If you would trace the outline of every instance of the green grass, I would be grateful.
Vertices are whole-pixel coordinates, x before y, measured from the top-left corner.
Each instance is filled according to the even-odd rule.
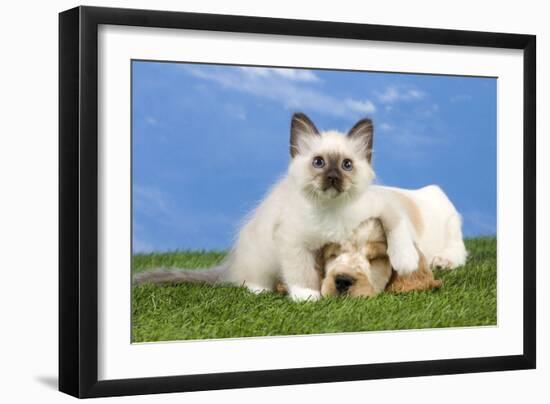
[[[133,288],[132,316],[133,322],[133,342],[140,342],[237,337],[309,334],[385,330],[492,325],[496,324],[496,238],[477,238],[466,240],[466,245],[470,255],[466,266],[453,271],[436,271],[435,276],[445,282],[440,290],[427,292],[414,292],[398,295],[384,293],[374,298],[326,298],[316,302],[294,302],[287,298],[274,293],[252,294],[242,287],[183,284],[172,286],[140,285]],[[220,261],[224,257],[224,252],[174,252],[170,253],[137,254],[133,258],[133,270],[137,272],[160,266],[195,267],[208,267]]]

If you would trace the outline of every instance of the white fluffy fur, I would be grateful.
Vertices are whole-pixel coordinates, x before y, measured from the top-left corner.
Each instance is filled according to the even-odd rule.
[[[299,153],[291,161],[287,175],[276,184],[242,227],[227,262],[228,268],[223,280],[240,285],[244,284],[253,291],[272,290],[278,278],[286,283],[290,297],[296,300],[320,298],[319,281],[315,268],[315,252],[325,244],[331,242],[340,242],[346,239],[363,220],[373,217],[380,218],[387,233],[389,257],[393,267],[400,273],[406,273],[417,269],[418,255],[413,243],[414,233],[403,209],[392,197],[392,192],[384,188],[370,186],[374,174],[366,158],[364,146],[358,141],[336,132],[325,132],[318,136],[304,136],[299,146]],[[332,190],[321,192],[313,181],[310,171],[312,158],[330,152],[338,152],[352,159],[354,163],[354,177],[340,194]]]
[[[389,197],[396,200],[397,205],[401,203],[398,198],[391,197],[397,193],[403,194],[411,200],[419,211],[422,230],[420,234],[414,232],[416,242],[429,264],[433,267],[440,267],[446,269],[452,269],[465,264],[467,253],[463,240],[461,228],[462,220],[456,209],[441,188],[435,185],[431,185],[415,190],[410,190],[392,187],[372,186],[388,193]]]

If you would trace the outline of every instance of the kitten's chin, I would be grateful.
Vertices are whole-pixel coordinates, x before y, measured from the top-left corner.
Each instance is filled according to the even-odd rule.
[[[333,187],[325,189],[319,189],[319,188],[312,190],[306,190],[305,195],[309,196],[318,201],[335,201],[341,199],[348,199],[351,194],[349,190],[339,190]]]
[[[341,191],[333,187],[332,187],[322,191],[323,196],[328,199],[335,199],[345,194],[347,194],[347,191]]]

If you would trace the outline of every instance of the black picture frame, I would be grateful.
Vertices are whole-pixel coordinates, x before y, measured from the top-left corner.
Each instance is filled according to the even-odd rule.
[[[536,36],[528,35],[403,27],[302,20],[111,8],[77,7],[59,14],[59,391],[81,398],[283,385],[495,371],[536,368],[536,77]],[[523,140],[524,144],[523,169],[523,220],[523,355],[490,357],[289,369],[98,381],[98,375],[98,72],[98,28],[99,24],[186,29],[398,42],[517,49],[523,50],[524,69],[523,86]]]

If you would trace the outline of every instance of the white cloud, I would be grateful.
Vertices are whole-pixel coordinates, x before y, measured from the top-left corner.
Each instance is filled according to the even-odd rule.
[[[277,75],[294,81],[315,82],[321,81],[320,80],[317,75],[312,72],[308,70],[286,69],[273,69],[272,72]]]
[[[242,72],[246,75],[252,78],[263,77],[267,77],[271,76],[271,69],[267,68],[247,67],[239,67],[240,71]]]
[[[240,120],[246,120],[247,116],[246,111],[242,106],[234,104],[225,104],[224,109],[225,113],[232,117],[237,119]]]
[[[385,131],[391,131],[394,127],[391,125],[387,123],[382,123],[378,126],[380,130]]]
[[[431,154],[441,149],[448,149],[452,141],[451,133],[443,121],[437,115],[429,116],[425,116],[411,111],[410,115],[388,122],[384,122],[379,125],[375,125],[375,134],[378,126],[380,132],[384,137],[384,142],[391,146],[391,153],[395,156],[403,156],[413,166],[427,158],[429,159]]]
[[[165,195],[158,189],[153,187],[146,187],[134,184],[133,189],[133,202],[135,210],[148,215],[154,216],[160,213],[169,215],[170,211]]]
[[[148,124],[152,126],[156,126],[158,123],[157,119],[151,116],[147,116],[145,119],[145,120]]]
[[[375,113],[376,109],[375,105],[369,100],[364,101],[360,101],[351,99],[346,99],[345,102],[347,106],[351,109],[361,113],[370,114]]]
[[[257,78],[261,77],[265,78],[270,77],[279,77],[293,81],[302,82],[319,82],[321,81],[317,75],[313,72],[309,70],[296,69],[288,68],[274,68],[252,67],[240,67],[240,70],[249,76]]]
[[[376,94],[379,101],[386,104],[389,104],[401,101],[409,101],[420,100],[424,98],[427,94],[417,89],[411,88],[406,89],[396,86],[388,86],[384,92]]]
[[[412,90],[408,90],[402,97],[402,99],[420,99],[424,98],[425,94],[425,93],[422,92],[414,89],[410,89]]]
[[[295,110],[313,111],[331,115],[355,119],[364,114],[371,114],[375,112],[376,106],[371,100],[365,99],[360,100],[348,98],[343,100],[324,93],[311,85],[321,81],[313,72],[294,69],[280,69],[247,67],[231,70],[226,69],[222,70],[210,68],[204,69],[194,66],[182,66],[185,72],[199,78],[216,83],[224,88],[246,93],[281,103],[286,109]]]

